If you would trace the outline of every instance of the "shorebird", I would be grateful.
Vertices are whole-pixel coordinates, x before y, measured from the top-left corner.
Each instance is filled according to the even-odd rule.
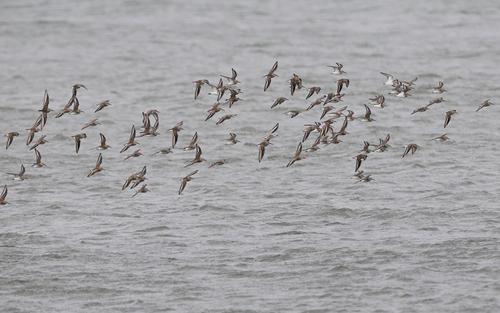
[[[378,95],[373,98],[369,98],[369,99],[375,107],[384,108],[385,106],[385,97],[382,95]]]
[[[283,97],[278,97],[271,106],[271,110],[272,109],[277,106],[283,103],[288,100],[287,98]]]
[[[320,105],[327,96],[328,95],[323,95],[323,96],[318,98],[311,103],[306,110],[307,111],[318,105]]]
[[[395,80],[393,75],[387,73],[381,72],[379,73],[383,75],[386,77],[386,82],[384,84],[389,86],[393,86],[394,80]]]
[[[370,117],[372,113],[369,107],[365,104],[364,103],[365,109],[365,114],[361,120],[364,121],[369,122],[376,121]]]
[[[198,173],[198,170],[195,170],[186,176],[181,179],[181,184],[178,193],[178,195],[182,195],[181,194],[185,188],[188,182],[190,182],[193,178],[191,177]]]
[[[110,100],[105,100],[97,104],[97,107],[95,111],[93,112],[96,113],[109,106],[111,106]]]
[[[127,155],[124,159],[124,160],[128,160],[130,158],[135,157],[139,157],[143,155],[143,154],[141,149],[139,149],[135,150],[132,154]]]
[[[72,88],[72,95],[68,102],[64,107],[56,116],[57,119],[67,113],[70,113],[77,114],[81,112],[79,109],[79,101],[77,97],[77,90],[81,88],[88,89],[82,84],[75,84]],[[73,110],[69,109],[73,106]]]
[[[388,143],[391,137],[390,134],[387,134],[385,138],[386,139],[379,139],[379,145],[377,145],[373,151],[376,152],[383,152],[387,150],[390,146]]]
[[[239,142],[240,141],[236,139],[237,135],[235,133],[231,132],[229,134],[230,137],[227,139],[226,140],[226,144],[234,145],[235,144]]]
[[[449,138],[446,133],[445,133],[441,135],[431,139],[432,140],[440,141],[443,142],[449,140]]]
[[[27,129],[28,131],[28,135],[26,143],[26,145],[29,145],[32,141],[36,132],[40,131],[39,126],[41,126],[43,119],[42,115],[40,115],[36,120],[32,126],[31,128]]]
[[[220,125],[221,124],[225,121],[237,116],[237,114],[227,114],[225,115],[220,118],[219,119],[216,123],[216,125]]]
[[[198,134],[196,131],[192,138],[190,142],[187,146],[182,149],[186,151],[188,150],[192,150],[195,149],[198,143]]]
[[[412,144],[408,144],[405,148],[405,150],[401,158],[404,158],[410,151],[412,155],[415,153],[418,147],[418,145],[416,144],[410,143]]]
[[[435,98],[429,101],[429,105],[428,103],[429,106],[435,104],[447,101],[442,97],[438,97],[436,98]]]
[[[190,166],[196,163],[200,163],[206,160],[203,158],[202,157],[202,151],[198,144],[197,146],[196,144],[196,152],[195,157],[191,162],[184,166],[186,167]]]
[[[302,87],[302,80],[297,74],[293,73],[293,74],[289,81],[290,85],[290,92],[292,96],[296,90],[297,89],[301,89]]]
[[[306,100],[312,96],[314,94],[319,94],[320,90],[321,92],[321,87],[317,87],[313,86],[315,87],[311,87],[308,89],[308,93],[306,97]]]
[[[146,166],[144,166],[141,171],[140,171],[129,176],[126,180],[122,187],[122,191],[131,185],[131,189],[135,188],[135,187],[146,179],[145,177],[147,170]]]
[[[25,172],[25,168],[23,164],[21,164],[20,172],[18,173],[6,173],[9,175],[13,175],[15,180],[24,180],[25,178],[24,176]]]
[[[346,135],[349,133],[346,131],[346,127],[347,129],[349,119],[348,116],[345,116],[343,123],[339,131],[338,132],[339,135]]]
[[[457,111],[455,110],[449,110],[451,111],[447,111],[445,114],[444,128],[446,128],[449,123],[451,120],[451,116],[455,115],[456,113],[457,115]]]
[[[290,160],[286,166],[286,167],[290,167],[292,165],[297,161],[303,159],[300,155],[301,155],[302,149],[302,143],[299,143],[297,147],[294,155],[291,160]]]
[[[142,185],[132,196],[133,197],[134,197],[138,194],[141,193],[145,193],[151,191],[147,188],[147,184]]]
[[[180,122],[175,125],[175,126],[168,130],[172,132],[172,142],[171,147],[174,148],[176,143],[177,143],[178,138],[178,134],[183,128],[182,129],[183,123],[183,121]]]
[[[96,148],[99,150],[105,150],[109,148],[110,148],[110,146],[106,144],[106,138],[104,134],[100,133],[99,136],[100,134],[100,145]]]
[[[220,166],[224,164],[225,164],[225,160],[218,160],[210,164],[209,168],[211,168],[215,166]]]
[[[193,82],[195,85],[194,99],[196,100],[200,93],[201,89],[201,87],[205,84],[206,84],[210,85],[209,81],[205,79],[201,79],[203,80],[197,80]]]
[[[101,165],[102,165],[102,154],[101,152],[98,156],[95,167],[94,168],[90,170],[89,175],[88,173],[87,177],[90,177],[102,171],[103,169]]]
[[[341,92],[344,85],[347,89],[349,86],[349,79],[343,79],[345,78],[337,80],[337,86],[336,95],[341,95]]]
[[[44,96],[42,104],[42,109],[38,110],[42,115],[42,119],[41,130],[46,125],[48,114],[49,113],[53,110],[49,109],[49,96],[47,90],[45,90]]]
[[[264,90],[265,91],[269,88],[271,84],[272,78],[278,77],[278,75],[274,74],[278,67],[278,61],[276,61],[268,73],[263,77],[265,77],[265,81]]]
[[[19,136],[19,133],[17,132],[10,132],[6,134],[5,137],[7,137],[6,146],[6,151],[9,148],[13,141],[15,137]]]
[[[230,96],[225,102],[226,103],[230,106],[228,107],[231,108],[233,104],[242,99],[238,97],[239,93],[239,92],[233,89],[229,88]]]
[[[326,105],[328,106],[324,106],[323,109],[322,113],[320,117],[320,120],[323,119],[324,116],[330,111],[334,109],[334,107],[330,106]]]
[[[40,145],[42,145],[48,142],[46,139],[45,141],[46,135],[42,135],[34,144],[34,145],[30,147],[30,151],[36,148]]]
[[[436,86],[432,88],[434,94],[435,93],[441,93],[446,92],[446,89],[444,89],[444,83],[441,81],[439,81],[437,86]]]
[[[427,104],[429,105],[426,105],[422,107],[416,109],[410,114],[412,115],[416,113],[423,112],[427,111],[428,109],[431,105],[432,104]]]
[[[291,110],[284,113],[289,116],[291,117],[289,118],[293,118],[295,117],[304,111],[295,110]]]
[[[205,118],[205,122],[206,121],[213,117],[216,113],[220,111],[224,111],[224,109],[222,108],[220,108],[220,104],[221,103],[217,102],[213,104],[211,108],[207,111],[208,113],[207,117]]]
[[[8,192],[7,184],[6,186],[5,184],[2,192],[0,195],[0,205],[5,205],[9,203],[5,200],[7,196]]]
[[[356,173],[359,169],[362,163],[362,161],[366,160],[367,159],[367,155],[362,153],[363,154],[359,154],[355,157],[356,161],[355,167],[355,171]]]
[[[228,81],[227,85],[229,86],[238,84],[240,82],[236,79],[238,74],[234,68],[231,69],[232,74],[229,78],[229,76],[219,75],[224,78]]]
[[[126,151],[132,146],[134,146],[138,144],[135,140],[136,136],[136,132],[135,125],[133,125],[131,129],[131,130],[128,141],[121,150],[120,153],[122,153]]]
[[[305,142],[309,136],[311,132],[315,131],[320,132],[320,128],[321,124],[322,123],[316,122],[313,124],[305,124],[304,126],[303,133],[304,131],[302,142]]]
[[[354,121],[355,120],[354,113],[352,110],[347,110],[348,114],[344,116],[350,121]]]
[[[479,106],[476,110],[476,112],[486,107],[488,107],[494,104],[489,100],[491,99],[486,99],[488,100],[484,100]]]
[[[320,149],[319,146],[319,145],[321,142],[322,137],[320,134],[316,139],[314,143],[308,148],[304,151],[307,152],[314,152]]]
[[[101,123],[97,121],[99,120],[97,118],[93,119],[85,124],[84,125],[81,129],[82,130],[87,129],[85,128],[96,126],[101,124]]]
[[[35,163],[32,164],[32,167],[36,167],[38,168],[46,166],[44,165],[46,164],[42,163],[42,157],[40,153],[37,149],[34,149],[35,153]]]
[[[328,67],[333,68],[333,70],[332,74],[337,75],[345,74],[346,72],[342,70],[343,68],[343,64],[336,62],[336,65],[328,65]]]
[[[76,154],[78,154],[80,148],[81,142],[82,139],[87,138],[87,137],[86,133],[82,133],[75,135],[71,136],[75,141],[75,146]]]
[[[336,93],[332,92],[327,94],[325,99],[323,105],[325,105],[331,102],[336,103],[340,101],[342,101],[342,97],[346,94],[339,94],[335,92]]]

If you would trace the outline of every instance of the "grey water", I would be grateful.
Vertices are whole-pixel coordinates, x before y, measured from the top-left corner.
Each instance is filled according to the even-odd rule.
[[[0,132],[20,131],[9,150],[0,149],[0,185],[9,185],[8,205],[0,206],[0,312],[500,312],[500,70],[500,2],[491,1],[266,1],[80,1],[0,1]],[[289,168],[285,167],[302,137],[302,125],[319,120],[319,107],[291,119],[284,112],[308,107],[305,88],[290,96],[287,80],[294,72],[302,76],[305,86],[321,86],[325,93],[334,90],[337,78],[326,65],[342,63],[351,83],[341,104],[361,115],[370,96],[385,94],[387,108],[372,108],[374,123],[351,122],[341,144],[324,146]],[[58,112],[66,103],[76,82],[86,85],[78,94],[83,113],[55,119],[53,111],[43,132],[49,142],[39,148],[46,168],[31,168],[35,156],[25,145],[27,130],[38,116],[45,88],[51,97],[50,108]],[[205,123],[206,112],[215,101],[204,86],[198,100],[193,100],[194,80],[206,78],[215,83],[221,74],[229,75],[233,66],[238,72],[243,99],[224,111],[238,116],[215,126],[219,114]],[[141,113],[149,108],[160,110],[159,136],[138,138],[139,145],[120,155],[132,125],[141,126]],[[384,153],[370,153],[361,168],[375,180],[364,184],[353,179],[355,159],[364,141],[375,142],[391,133],[391,147]],[[419,77],[410,97],[390,97],[381,70],[407,81]],[[126,177],[147,165],[148,193],[136,195],[120,189]],[[433,106],[426,113],[409,114],[437,96],[430,89],[441,79],[445,84],[447,101]],[[87,179],[86,175],[96,162],[100,131],[106,135],[112,148],[103,152],[103,172]],[[206,162],[185,168],[195,152],[182,150],[197,130]],[[279,121],[280,127],[261,164],[257,161],[257,142]],[[169,129],[182,120],[185,124],[173,154],[151,156],[154,152],[171,144]],[[79,133],[83,124],[97,117],[103,124],[85,130],[87,135],[77,156],[71,136]],[[263,93],[264,75],[276,60],[280,64],[269,90]],[[177,193],[181,177],[198,168],[199,172],[179,197]],[[27,168],[27,180],[15,181],[5,172],[17,172],[22,162]],[[406,144],[419,144],[416,154],[401,159]],[[124,161],[124,153],[140,148],[146,155]],[[95,104],[108,98],[113,106],[94,114]],[[449,126],[443,130],[444,112],[457,109]],[[479,104],[488,97],[497,105],[475,112]],[[229,132],[237,133],[239,144],[224,144]],[[290,99],[271,111],[271,104],[280,95]],[[429,140],[446,132],[452,140],[442,143]],[[210,169],[208,164],[221,158],[227,163]],[[304,149],[315,140],[312,135]]]

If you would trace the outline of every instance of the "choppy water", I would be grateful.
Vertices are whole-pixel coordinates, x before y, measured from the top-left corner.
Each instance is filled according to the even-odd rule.
[[[47,169],[26,168],[29,179],[19,182],[2,173],[0,183],[9,185],[8,205],[0,208],[0,312],[500,312],[500,157],[500,105],[475,113],[476,106],[487,97],[499,104],[500,4],[489,1],[381,1],[305,2],[275,1],[174,1],[150,3],[127,1],[96,1],[64,2],[31,0],[0,2],[0,132],[22,131],[9,150],[0,152],[0,172],[17,171],[21,163],[32,164],[34,155],[25,148],[25,131],[37,116],[44,89],[48,89],[53,110],[65,105],[74,83],[84,83],[89,90],[78,93],[84,114],[49,120],[44,132],[50,142],[40,148]],[[289,168],[284,168],[302,135],[302,125],[319,119],[320,108],[290,119],[283,112],[308,106],[303,90],[275,110],[268,109],[275,98],[289,93],[286,81],[294,71],[303,77],[305,86],[318,85],[330,91],[336,82],[326,65],[343,62],[351,83],[343,102],[360,115],[368,97],[386,91],[380,71],[390,72],[404,79],[419,78],[412,96],[403,100],[387,96],[387,109],[373,109],[375,123],[352,122],[342,144],[327,146]],[[238,70],[244,99],[227,112],[240,114],[220,126],[202,120],[214,100],[204,89],[199,100],[194,102],[192,80],[206,78],[216,82],[219,74],[229,74],[232,66]],[[224,158],[228,164],[209,170],[206,163],[192,167],[201,170],[180,198],[177,194],[180,178],[192,170],[183,167],[195,154],[178,149],[166,156],[149,156],[157,149],[170,144],[169,128],[182,119],[185,125],[177,147],[185,146],[196,129],[208,161]],[[125,161],[119,151],[132,124],[140,125],[143,109],[159,108],[161,123],[159,137],[137,139],[147,156]],[[392,148],[384,153],[370,154],[362,169],[374,175],[373,183],[353,183],[354,157],[362,147],[363,140],[374,142],[390,132]],[[71,137],[94,115],[95,103],[109,98],[114,105],[97,114],[103,125],[88,130],[79,155],[75,155]],[[120,191],[124,179],[147,164],[150,193],[131,198],[131,193]],[[92,178],[84,177],[96,161],[99,130],[106,134],[113,149],[104,153],[104,172]],[[435,97],[429,90],[439,79],[446,83],[445,102],[412,117],[408,113]],[[280,129],[262,164],[258,164],[256,142],[278,121]],[[459,111],[446,130],[453,141],[441,144],[428,139],[441,134],[444,113],[452,108]],[[262,93],[264,75],[276,59],[281,63],[269,92]],[[413,142],[421,146],[414,156],[401,160],[404,145]],[[235,131],[242,142],[234,146],[223,145],[229,131]]]

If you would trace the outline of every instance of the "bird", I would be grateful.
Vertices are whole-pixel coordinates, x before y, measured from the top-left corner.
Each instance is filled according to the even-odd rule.
[[[306,97],[306,100],[310,98],[314,93],[319,94],[320,90],[321,92],[321,87],[319,87],[313,86],[308,89],[308,93]]]
[[[210,84],[208,80],[204,79],[200,80],[197,80],[193,82],[195,84],[195,88],[194,99],[196,100],[200,94],[201,88],[204,84]]]
[[[272,109],[277,106],[283,103],[288,100],[287,98],[283,97],[278,97],[271,106],[271,110]]]
[[[29,145],[32,141],[34,138],[35,133],[40,131],[39,125],[40,127],[43,121],[43,117],[41,114],[36,120],[32,126],[31,128],[27,129],[28,131],[28,135],[26,143],[26,145]]]
[[[0,205],[5,205],[9,203],[5,200],[7,196],[8,192],[7,184],[6,186],[5,184],[2,192],[0,195]]]
[[[449,136],[448,138],[447,133],[445,133],[441,135],[433,138],[430,140],[434,140],[443,142],[449,140]]]
[[[220,108],[220,104],[221,103],[217,102],[213,104],[211,108],[207,111],[208,113],[207,117],[205,118],[205,122],[206,121],[213,117],[216,113],[220,111],[224,111],[224,109],[222,108]]]
[[[415,153],[418,147],[418,145],[413,143],[409,143],[405,148],[405,150],[401,158],[404,158],[410,151],[412,155]]]
[[[229,78],[229,76],[219,75],[224,78],[228,81],[228,83],[227,85],[235,85],[239,83],[240,82],[236,79],[238,74],[234,68],[231,69],[232,74]]]
[[[97,104],[97,107],[95,111],[93,112],[96,113],[109,106],[111,106],[110,100],[105,100]]]
[[[441,93],[446,92],[446,89],[444,89],[444,85],[443,81],[439,81],[437,86],[436,86],[432,88],[434,94],[435,93]]]
[[[230,119],[238,115],[236,114],[227,114],[223,116],[219,118],[219,119],[216,123],[216,125],[220,125],[221,124],[225,121]]]
[[[226,144],[234,145],[235,144],[239,142],[240,141],[236,139],[237,135],[235,133],[231,132],[229,133],[229,137],[230,138],[226,139]]]
[[[89,175],[88,173],[87,177],[90,177],[102,171],[103,169],[101,165],[102,165],[102,154],[101,152],[98,156],[95,167],[94,168],[90,170]]]
[[[264,140],[258,144],[258,152],[259,150],[258,159],[259,163],[261,162],[265,154],[265,149],[270,143],[271,142],[267,141]]]
[[[194,158],[191,162],[184,166],[186,167],[190,166],[196,163],[199,163],[205,161],[205,160],[206,159],[202,158],[202,151],[199,145],[196,145],[195,149],[196,149],[195,157]]]
[[[274,74],[278,67],[278,61],[276,61],[273,65],[269,72],[264,76],[265,78],[264,92],[270,87],[272,80],[272,78],[278,77],[278,75]]]
[[[136,134],[136,130],[135,125],[132,125],[128,141],[121,150],[120,153],[122,153],[126,151],[132,146],[134,146],[138,144],[139,143],[135,141]]]
[[[322,137],[320,134],[316,139],[314,143],[308,148],[304,151],[307,152],[313,152],[319,150],[319,145],[321,142]]]
[[[46,166],[43,162],[42,164],[42,157],[40,153],[37,149],[34,149],[35,155],[35,163],[32,164],[32,167],[36,167],[38,168]]]
[[[365,109],[365,114],[361,120],[363,121],[370,122],[374,121],[375,120],[371,118],[371,115],[372,113],[369,107],[365,104],[364,103]]]
[[[224,164],[225,164],[225,160],[218,160],[210,164],[209,168],[215,167],[216,166],[220,166]]]
[[[381,72],[379,73],[383,75],[386,77],[386,82],[384,84],[389,86],[393,86],[394,81],[395,79],[393,75],[387,73]]]
[[[86,128],[99,125],[100,123],[96,117],[95,119],[93,119],[85,124],[84,125],[81,129],[82,130],[86,129]]]
[[[337,75],[345,74],[346,72],[342,70],[343,66],[343,64],[336,62],[336,65],[328,65],[328,67],[333,68],[333,70],[332,74]]]
[[[457,115],[457,111],[455,110],[449,110],[451,111],[447,111],[445,114],[444,128],[446,128],[448,124],[449,124],[451,120],[451,116],[455,115],[456,113]]]
[[[77,97],[77,90],[81,88],[88,89],[82,84],[74,84],[72,88],[72,95],[69,100],[67,104],[64,107],[55,117],[58,118],[64,115],[65,114],[70,113],[77,114],[81,112],[79,109],[79,101]],[[69,109],[73,106],[73,110]]]
[[[196,148],[198,141],[198,134],[196,131],[192,138],[190,142],[187,146],[182,149],[186,151],[188,150],[192,150]]]
[[[293,73],[293,74],[289,81],[290,85],[290,92],[292,96],[297,89],[301,89],[302,87],[302,79],[297,74]]]
[[[412,115],[416,113],[423,112],[427,111],[430,106],[430,104],[428,105],[426,105],[422,107],[416,109],[410,114]]]
[[[486,99],[488,100],[484,100],[479,106],[476,110],[476,112],[486,107],[488,107],[494,104],[489,100],[491,99]]]
[[[46,124],[48,116],[48,112],[49,113],[53,110],[49,109],[49,103],[50,101],[49,96],[47,90],[45,90],[42,105],[42,109],[41,109],[37,111],[41,112],[42,118],[42,122],[41,126],[42,130],[43,128]]]
[[[75,141],[75,146],[76,154],[78,154],[80,148],[81,142],[82,139],[87,138],[87,137],[86,133],[82,133],[75,135],[71,136]]]
[[[301,155],[300,157],[302,150],[302,143],[300,142],[297,147],[294,155],[291,160],[290,160],[286,166],[286,167],[290,167],[292,165],[297,161],[302,159]]]
[[[20,172],[18,173],[6,173],[9,175],[13,175],[15,180],[24,180],[25,178],[24,176],[25,172],[25,168],[23,164],[21,164]]]
[[[147,184],[142,185],[132,196],[133,197],[134,197],[138,194],[141,193],[145,193],[151,191],[147,188]]]
[[[109,148],[110,148],[110,146],[106,144],[106,138],[104,134],[100,133],[99,136],[100,134],[100,145],[96,148],[99,150],[105,150]]]
[[[312,102],[310,104],[306,110],[306,111],[310,110],[314,107],[321,104],[326,97],[328,96],[324,95],[323,96],[316,99]]]
[[[177,143],[178,139],[178,134],[183,128],[182,129],[183,123],[183,121],[180,122],[175,125],[175,126],[168,130],[172,132],[172,142],[171,147],[174,148],[176,143]]]
[[[242,99],[238,97],[239,93],[239,92],[235,90],[230,88],[229,90],[230,94],[230,97],[224,102],[226,103],[230,106],[228,107],[231,108],[233,104]]]
[[[142,156],[143,154],[141,149],[139,149],[135,150],[132,154],[127,155],[124,159],[124,160],[128,160],[129,158]]]
[[[384,108],[385,106],[385,97],[382,95],[378,95],[373,98],[369,98],[370,102],[371,100],[373,105],[374,104],[375,107]]]
[[[46,135],[42,135],[34,144],[34,145],[30,147],[30,151],[38,147],[39,146],[44,144],[48,142],[46,139],[45,141]]]
[[[301,113],[302,113],[302,111],[296,110],[291,110],[284,113],[290,116],[290,118],[294,118],[295,117]]]
[[[7,137],[6,146],[6,151],[9,148],[13,141],[15,137],[19,136],[19,133],[17,132],[10,132],[6,134],[5,133],[5,137]]]
[[[356,173],[359,169],[363,161],[367,159],[367,155],[363,153],[359,154],[355,157],[356,161],[355,167],[355,171]]]
[[[135,188],[135,187],[146,179],[145,176],[147,172],[147,169],[145,165],[140,172],[134,173],[128,177],[122,187],[122,191],[123,190],[130,186],[131,189]]]
[[[346,79],[345,78],[337,80],[337,86],[336,95],[340,95],[343,87],[344,85],[347,89],[349,87],[349,83],[350,83],[349,79]]]
[[[178,195],[181,195],[183,191],[186,187],[187,183],[191,181],[193,178],[191,177],[198,173],[198,170],[195,170],[186,176],[181,179],[181,184],[179,188]]]
[[[172,152],[172,149],[169,147],[165,148],[163,148],[159,150],[152,154],[152,155],[161,154],[168,154]]]

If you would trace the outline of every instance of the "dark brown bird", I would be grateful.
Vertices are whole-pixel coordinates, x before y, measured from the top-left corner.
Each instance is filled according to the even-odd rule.
[[[347,89],[349,86],[349,79],[340,79],[338,80],[337,81],[337,86],[336,95],[340,95],[344,84]]]
[[[194,99],[196,100],[200,93],[201,89],[201,87],[205,84],[209,84],[209,81],[205,79],[201,79],[203,80],[198,80],[193,82],[195,85]]]
[[[100,133],[99,136],[100,134],[100,145],[96,148],[99,150],[105,150],[109,148],[110,148],[110,146],[106,144],[106,138],[104,134]]]
[[[320,90],[321,92],[321,87],[311,87],[308,89],[308,93],[306,97],[306,100],[310,98],[314,93],[319,94]]]
[[[174,148],[176,143],[177,143],[178,139],[178,134],[183,128],[182,129],[183,123],[183,121],[180,122],[175,125],[175,126],[168,130],[172,132],[172,143],[171,147]]]
[[[9,148],[13,141],[15,137],[19,136],[19,133],[17,132],[10,132],[6,134],[5,137],[7,137],[6,146],[6,151]]]
[[[444,128],[446,128],[448,124],[449,124],[451,120],[451,116],[455,115],[456,113],[457,115],[457,111],[455,110],[449,110],[451,111],[447,111],[445,114]]]
[[[5,184],[2,192],[0,195],[0,205],[5,205],[9,203],[5,200],[7,196],[8,192],[7,184],[6,186]]]
[[[369,107],[365,104],[364,103],[365,109],[365,114],[363,118],[360,120],[368,122],[374,121],[375,120],[371,118],[371,115],[372,113]]]
[[[85,133],[81,133],[76,135],[71,136],[75,141],[75,146],[76,154],[78,154],[80,148],[81,142],[82,139],[87,138],[87,135]]]
[[[302,87],[302,80],[297,74],[293,73],[293,74],[289,81],[290,85],[290,92],[292,96],[297,89],[301,89]]]
[[[356,159],[355,172],[357,172],[360,167],[362,163],[362,161],[366,160],[367,159],[367,155],[362,153],[363,154],[359,154],[355,157]]]
[[[416,144],[410,143],[412,144],[408,144],[405,148],[405,150],[401,158],[404,158],[410,151],[412,155],[415,153],[418,147],[418,145]]]

